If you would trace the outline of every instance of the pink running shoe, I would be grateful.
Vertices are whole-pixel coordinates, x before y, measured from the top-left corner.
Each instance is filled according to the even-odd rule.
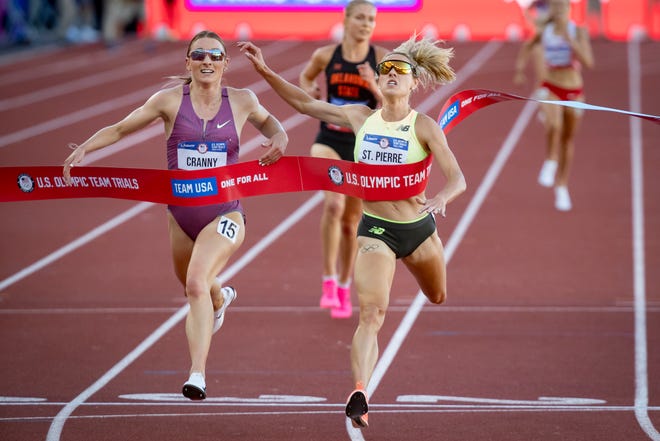
[[[337,293],[340,304],[340,306],[331,310],[331,318],[350,318],[352,315],[352,308],[350,287],[344,287],[339,286],[337,290]]]
[[[338,297],[338,287],[337,282],[334,278],[330,278],[323,281],[322,288],[322,296],[320,300],[320,308],[335,308],[340,307],[340,301]]]

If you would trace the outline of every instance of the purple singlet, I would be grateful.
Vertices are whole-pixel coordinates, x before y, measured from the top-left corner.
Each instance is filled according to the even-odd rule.
[[[198,117],[193,108],[190,96],[190,87],[186,83],[183,87],[183,97],[174,124],[172,132],[167,141],[167,149],[168,169],[195,170],[220,167],[238,162],[239,148],[239,139],[234,123],[226,88],[222,88],[222,99],[221,106],[217,114],[205,124],[204,120]],[[234,211],[238,211],[244,216],[243,208],[239,200],[224,203],[197,207],[167,206],[178,224],[191,239],[195,240],[200,231],[218,216]]]

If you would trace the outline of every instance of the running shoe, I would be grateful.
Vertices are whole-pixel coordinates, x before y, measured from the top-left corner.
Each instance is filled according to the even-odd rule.
[[[339,286],[337,290],[338,298],[340,305],[339,307],[331,309],[331,318],[350,318],[352,315],[352,308],[350,287],[343,287]]]
[[[340,307],[340,301],[338,297],[338,288],[337,281],[333,278],[329,278],[324,280],[322,286],[322,296],[320,300],[320,308],[336,308]]]
[[[572,205],[570,196],[566,186],[559,186],[555,188],[555,208],[560,211],[569,211],[572,209]]]
[[[368,427],[368,402],[366,392],[362,389],[357,389],[352,392],[347,401],[346,408],[346,414],[349,419],[351,419],[353,427],[358,428],[364,428]]]
[[[215,315],[213,330],[213,333],[217,332],[223,324],[225,316],[225,312],[229,305],[237,298],[237,293],[235,289],[231,286],[221,287],[221,293],[223,297],[224,301],[222,306],[214,313]]]
[[[556,171],[558,165],[557,161],[551,160],[545,160],[542,167],[538,177],[538,182],[541,186],[548,187],[552,187],[554,184]]]
[[[182,390],[182,394],[186,397],[192,400],[204,400],[206,397],[206,386],[204,377],[201,373],[197,372],[193,372],[186,383],[184,383]]]

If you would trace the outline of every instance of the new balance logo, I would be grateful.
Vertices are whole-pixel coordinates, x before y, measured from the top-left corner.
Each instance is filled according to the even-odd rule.
[[[402,125],[398,127],[397,130],[400,131],[406,132],[409,131],[410,127],[410,125]]]
[[[369,230],[370,233],[377,235],[382,235],[385,231],[385,229],[381,227],[372,226]]]

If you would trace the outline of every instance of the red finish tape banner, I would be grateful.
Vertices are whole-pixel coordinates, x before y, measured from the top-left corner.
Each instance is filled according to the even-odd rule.
[[[206,205],[254,196],[277,193],[324,190],[345,194],[366,200],[400,200],[422,193],[426,186],[433,156],[414,164],[386,166],[310,157],[285,156],[276,163],[266,167],[258,165],[257,161],[239,163],[224,167],[194,171],[91,167],[79,167],[72,169],[72,185],[66,185],[62,176],[62,167],[0,167],[0,202],[69,198],[94,197],[116,198],[185,206]],[[642,118],[660,125],[660,116],[638,113],[574,101],[557,101],[536,99],[485,89],[471,89],[456,93],[447,100],[441,110],[438,123],[446,133],[475,111],[495,103],[513,100],[524,100],[589,110],[607,111]]]
[[[446,134],[455,126],[474,112],[480,109],[499,102],[514,100],[536,101],[537,102],[586,110],[594,110],[612,112],[636,117],[648,120],[660,125],[660,116],[638,113],[607,107],[593,105],[576,101],[544,100],[529,98],[502,92],[484,89],[471,89],[461,91],[453,95],[446,101],[441,110],[438,119],[438,123]]]
[[[208,205],[247,197],[277,193],[324,190],[345,194],[366,200],[396,200],[408,198],[424,192],[432,163],[432,156],[413,164],[390,166],[356,163],[348,161],[309,157],[285,156],[273,165],[260,166],[257,161],[242,162],[224,167],[193,171],[94,167],[77,167],[72,169],[72,184],[67,186],[62,176],[62,166],[24,167],[0,167],[0,202],[69,198],[115,198],[184,206]]]

